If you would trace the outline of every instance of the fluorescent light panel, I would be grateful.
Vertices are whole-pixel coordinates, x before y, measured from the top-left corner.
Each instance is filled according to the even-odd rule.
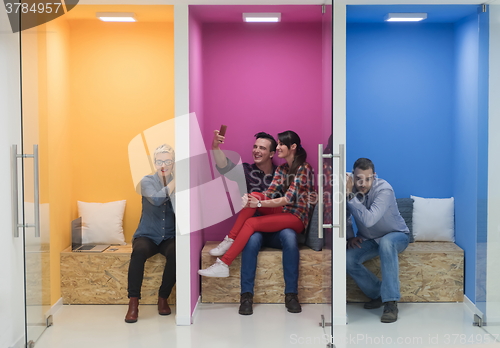
[[[427,18],[427,13],[390,13],[386,16],[385,21],[399,22],[406,21],[410,21],[412,22],[419,21],[423,20]]]
[[[280,22],[281,20],[281,13],[243,13],[243,18],[244,22]]]
[[[122,12],[97,12],[96,15],[100,20],[107,22],[134,22],[136,21],[134,13]]]

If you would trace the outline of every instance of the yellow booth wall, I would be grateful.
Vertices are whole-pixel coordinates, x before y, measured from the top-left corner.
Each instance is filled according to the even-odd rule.
[[[174,67],[173,6],[130,6],[79,5],[65,15],[38,28],[43,36],[39,41],[40,83],[40,115],[40,147],[43,154],[41,165],[42,203],[50,202],[51,300],[53,304],[61,297],[59,253],[71,244],[70,222],[77,217],[77,201],[96,202],[127,201],[124,218],[125,241],[129,244],[139,221],[141,210],[141,197],[136,193],[131,174],[128,156],[128,145],[133,138],[147,129],[174,117]],[[138,22],[133,23],[104,23],[95,17],[95,12],[135,12]]]

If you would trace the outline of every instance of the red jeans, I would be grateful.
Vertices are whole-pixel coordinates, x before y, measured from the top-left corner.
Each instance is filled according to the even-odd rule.
[[[299,233],[304,230],[304,226],[301,220],[296,216],[290,213],[283,213],[282,207],[266,208],[245,208],[241,210],[235,223],[228,236],[234,240],[233,244],[225,254],[219,259],[229,266],[241,252],[243,250],[252,234],[257,231],[262,232],[276,232],[289,227]],[[269,199],[261,193],[254,193],[251,194],[262,201]],[[257,210],[262,216],[253,217]]]

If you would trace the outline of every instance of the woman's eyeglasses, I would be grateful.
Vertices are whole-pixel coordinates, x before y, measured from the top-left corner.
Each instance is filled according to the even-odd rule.
[[[155,164],[160,167],[164,164],[166,166],[171,166],[174,162],[175,161],[168,159],[170,160],[161,161],[163,160],[157,160],[156,159]]]

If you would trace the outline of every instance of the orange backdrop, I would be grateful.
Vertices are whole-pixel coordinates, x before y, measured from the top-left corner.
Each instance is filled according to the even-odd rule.
[[[128,156],[128,144],[135,136],[147,129],[174,117],[174,67],[173,6],[89,5],[79,5],[67,14],[38,28],[39,76],[39,139],[42,158],[41,165],[42,202],[50,204],[51,296],[52,304],[60,298],[60,280],[59,253],[70,245],[70,221],[77,217],[77,201],[96,202],[107,202],[126,199],[127,203],[124,219],[125,242],[130,242],[139,221],[141,209],[141,197],[135,192],[130,171]],[[135,23],[103,23],[95,17],[95,12],[134,12],[139,20]]]

